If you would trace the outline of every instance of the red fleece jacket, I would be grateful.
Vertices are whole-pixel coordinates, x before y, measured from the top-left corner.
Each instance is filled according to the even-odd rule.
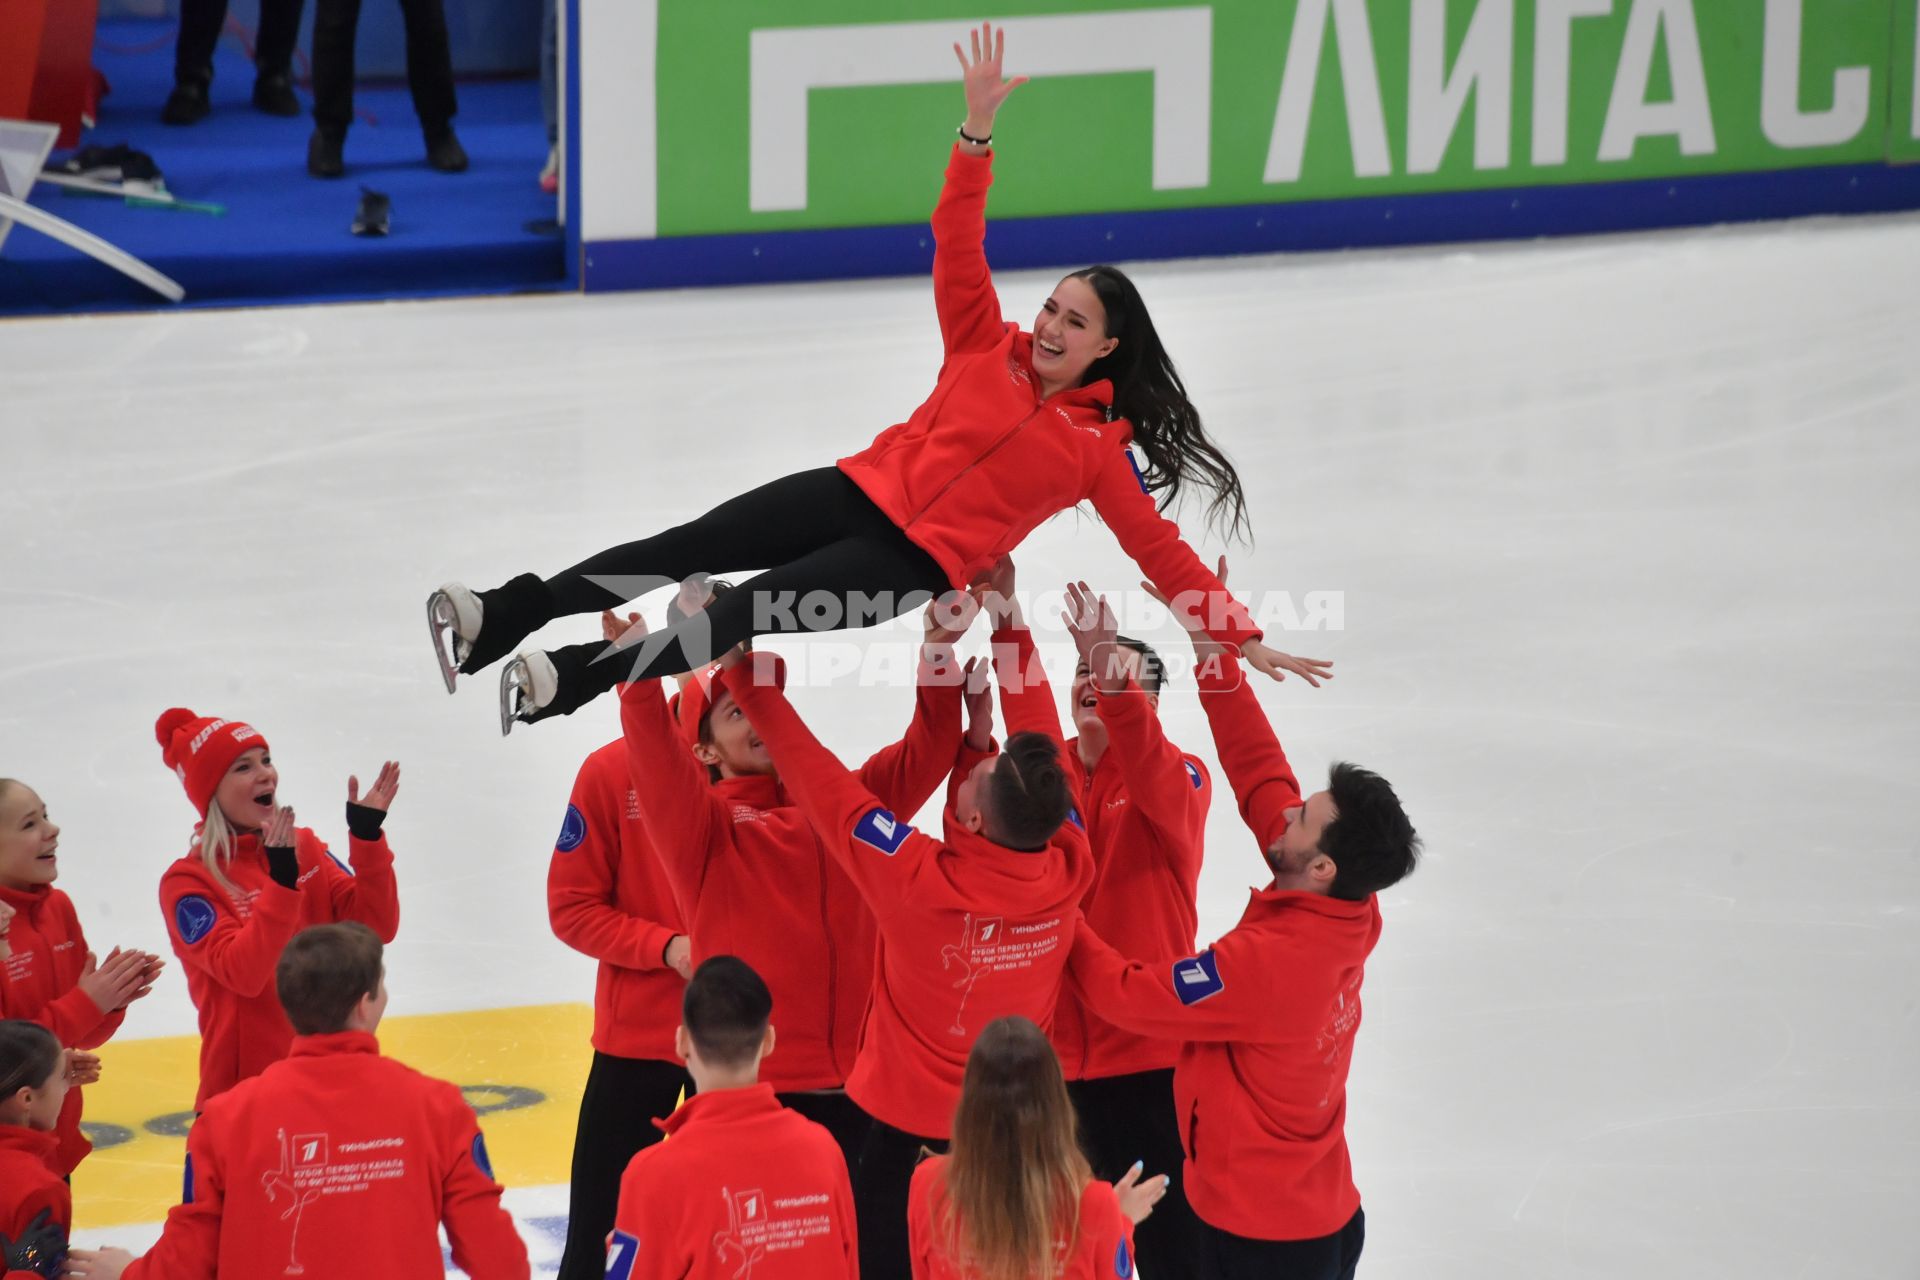
[[[778,1046],[763,1066],[762,1079],[780,1091],[835,1088],[845,1084],[854,1062],[860,1019],[872,988],[875,924],[858,891],[773,776],[740,777],[710,784],[704,768],[690,755],[668,708],[659,680],[622,686],[622,719],[630,776],[648,832],[685,921],[695,964],[717,954],[736,954],[761,974],[773,997]],[[860,773],[866,785],[908,814],[924,803],[947,774],[961,730],[962,689],[922,686],[906,737],[872,756]],[[741,691],[723,677],[756,729],[765,735]]]
[[[103,1011],[77,986],[89,949],[70,899],[59,889],[45,886],[27,890],[0,889],[0,899],[15,911],[7,938],[12,955],[0,963],[0,1018],[29,1020],[49,1029],[64,1047],[91,1049],[105,1043],[124,1021],[124,1010]],[[82,1090],[70,1089],[55,1131],[58,1141],[52,1160],[55,1173],[69,1175],[92,1148],[81,1131]]]
[[[455,1264],[476,1280],[527,1280],[528,1254],[501,1202],[477,1119],[458,1088],[380,1055],[376,1037],[363,1031],[296,1037],[287,1057],[213,1100],[188,1132],[188,1200],[169,1211],[160,1240],[125,1273],[128,1280],[218,1275],[223,1280],[280,1280],[288,1274],[380,1280],[438,1280],[445,1275],[438,1230],[444,1224]]]
[[[371,842],[349,837],[349,866],[339,862],[311,829],[297,829],[298,886],[290,891],[271,879],[257,833],[240,836],[225,874],[236,892],[231,893],[217,882],[197,851],[175,862],[161,878],[160,902],[174,950],[183,965],[200,1026],[200,1081],[194,1109],[203,1111],[208,1100],[284,1057],[294,1036],[274,989],[274,971],[283,948],[296,932],[313,925],[351,920],[366,924],[387,944],[398,933],[399,907],[392,855],[384,836]]]
[[[52,1168],[60,1138],[56,1133],[35,1131],[22,1126],[0,1124],[0,1267],[6,1264],[9,1245],[19,1245],[30,1233],[43,1242],[42,1249],[55,1252],[64,1250],[71,1227],[71,1192],[62,1175]],[[6,1270],[0,1273],[4,1280],[46,1280],[40,1271]]]
[[[871,1000],[847,1092],[870,1115],[912,1135],[947,1138],[969,1051],[982,1026],[1003,1015],[1021,1014],[1047,1029],[1060,991],[1076,907],[1093,875],[1084,835],[1069,825],[1042,851],[1009,849],[949,823],[944,841],[919,833],[897,814],[914,812],[882,800],[817,741],[776,688],[741,678],[732,685],[800,808],[871,906],[881,935]]]
[[[1122,1212],[1112,1185],[1097,1178],[1088,1181],[1079,1200],[1078,1215],[1070,1238],[1064,1233],[1056,1242],[1057,1280],[1130,1280],[1133,1275],[1133,1225]],[[935,1156],[922,1161],[914,1170],[910,1190],[908,1221],[913,1280],[968,1280],[971,1273],[956,1264],[947,1248],[947,1192],[945,1177],[949,1156]]]
[[[992,177],[990,156],[972,156],[955,146],[932,222],[936,244],[932,281],[946,356],[934,391],[907,421],[882,432],[865,451],[840,460],[839,466],[907,535],[938,562],[954,587],[964,587],[1056,513],[1089,500],[1148,578],[1170,594],[1216,592],[1221,605],[1215,637],[1236,646],[1261,634],[1251,618],[1181,538],[1177,525],[1159,513],[1129,448],[1133,428],[1124,420],[1108,421],[1114,389],[1106,379],[1041,397],[1031,362],[1032,336],[1004,321],[984,252],[985,206]]]
[[[1130,963],[1086,928],[1077,933],[1069,975],[1080,998],[1125,1028],[1186,1041],[1175,1069],[1175,1094],[1185,1152],[1184,1177],[1188,1200],[1201,1220],[1236,1235],[1265,1240],[1307,1240],[1340,1231],[1360,1204],[1344,1136],[1346,1084],[1360,1012],[1364,964],[1381,934],[1381,917],[1375,897],[1353,902],[1303,891],[1255,890],[1239,924],[1204,953],[1170,963]],[[1285,831],[1285,810],[1298,803],[1298,785],[1257,699],[1229,662],[1221,675],[1203,680],[1203,696],[1223,766],[1246,817],[1267,847]]]
[[[664,870],[647,837],[638,796],[630,779],[625,740],[617,738],[589,755],[580,768],[551,860],[548,878],[548,908],[552,931],[563,943],[599,960],[592,1045],[598,1052],[625,1058],[678,1062],[673,1043],[686,981],[665,963],[664,950],[673,937],[685,931]]]
[[[1197,889],[1212,782],[1206,764],[1170,743],[1140,687],[1130,682],[1122,693],[1098,696],[1098,709],[1110,743],[1090,774],[1081,762],[1077,739],[1064,744],[1094,859],[1095,878],[1082,905],[1089,926],[1131,958],[1168,961],[1192,954],[1197,926]],[[1063,991],[1051,1037],[1067,1079],[1094,1079],[1173,1067],[1180,1048],[1174,1039],[1138,1035],[1094,1014],[1070,990]],[[1053,692],[1026,627],[1003,627],[994,634],[995,665],[1008,724],[1025,723],[1028,715],[1053,713]]]
[[[670,1138],[635,1154],[623,1176],[604,1275],[613,1280],[858,1280],[857,1223],[848,1173],[840,1149],[827,1129],[780,1105],[770,1084],[698,1094],[657,1124]]]

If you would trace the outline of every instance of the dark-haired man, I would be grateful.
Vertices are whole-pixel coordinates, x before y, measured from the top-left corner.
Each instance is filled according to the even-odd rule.
[[[1087,928],[1077,931],[1069,973],[1078,997],[1120,1026],[1185,1041],[1174,1077],[1188,1200],[1200,1220],[1202,1272],[1218,1280],[1347,1280],[1354,1275],[1366,1225],[1344,1141],[1345,1088],[1357,1026],[1364,965],[1381,931],[1377,893],[1413,871],[1419,841],[1391,786],[1374,774],[1347,764],[1334,766],[1328,789],[1304,798],[1284,752],[1235,658],[1194,632],[1201,693],[1223,767],[1271,874],[1233,930],[1200,954],[1169,963],[1130,963]],[[1106,629],[1104,606],[1077,610],[1075,630]]]
[[[374,1034],[387,1004],[382,945],[370,928],[349,922],[308,927],[288,942],[276,967],[276,990],[297,1035],[287,1057],[211,1101],[189,1132],[185,1203],[170,1210],[160,1240],[138,1261],[116,1249],[76,1255],[70,1274],[86,1277],[276,1279],[289,1274],[420,1280],[445,1274],[438,1229],[445,1226],[455,1264],[476,1280],[527,1280],[528,1254],[501,1202],[474,1112],[455,1085],[430,1078],[380,1054]]]
[[[906,1216],[912,1170],[923,1147],[945,1148],[970,1049],[981,1028],[996,1018],[1018,1013],[1045,1028],[1051,1024],[1078,904],[1092,876],[1091,858],[1072,797],[1056,714],[1049,728],[1008,724],[1012,734],[999,752],[973,761],[950,791],[942,840],[918,832],[874,795],[813,737],[769,678],[736,665],[728,683],[778,765],[788,790],[873,910],[880,936],[872,993],[847,1093],[872,1119],[854,1186],[861,1217],[861,1270],[868,1280],[904,1280],[910,1268]],[[744,661],[736,651],[724,663]]]
[[[610,1280],[730,1278],[749,1274],[765,1280],[836,1280],[857,1275],[856,1223],[847,1167],[832,1133],[781,1104],[770,1085],[758,1082],[760,1064],[776,1046],[772,997],[762,979],[740,958],[723,954],[705,959],[686,986],[675,1042],[698,1091],[659,1126],[672,1139],[636,1153],[621,1179],[614,1230],[608,1241],[605,1274]]]
[[[868,1119],[844,1088],[855,1061],[860,1022],[871,990],[876,938],[872,911],[791,798],[754,718],[724,676],[708,671],[687,683],[670,711],[660,679],[641,680],[621,687],[622,723],[630,778],[644,826],[674,896],[695,964],[714,954],[739,955],[764,976],[782,1010],[782,1046],[762,1073],[786,1103],[832,1130],[853,1165],[864,1143]],[[860,783],[903,813],[913,813],[937,790],[948,773],[961,732],[962,698],[958,687],[920,686],[914,713],[903,739],[874,754],[861,769]],[[929,620],[922,660],[946,660],[953,637]]]

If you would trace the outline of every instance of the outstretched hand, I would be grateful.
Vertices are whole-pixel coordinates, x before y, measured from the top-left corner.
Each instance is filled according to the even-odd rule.
[[[1317,688],[1322,680],[1333,678],[1332,661],[1306,658],[1297,658],[1256,640],[1244,643],[1239,650],[1250,666],[1278,681],[1283,681],[1287,672],[1298,675]],[[1202,665],[1232,652],[1231,647],[1212,638],[1205,629],[1205,619],[1184,608],[1185,592],[1181,604],[1177,604],[1151,582],[1142,582],[1143,589],[1171,612],[1174,617],[1188,632],[1195,649],[1196,660]],[[1224,588],[1227,581],[1228,567],[1226,558],[1223,554],[1218,560],[1215,575]]]
[[[1024,75],[1005,80],[1002,69],[1005,41],[1004,29],[996,31],[991,22],[983,22],[979,30],[971,32],[971,59],[958,42],[952,46],[963,71],[963,86],[966,98],[968,131],[978,137],[989,137],[993,118],[1008,96],[1029,79]]]
[[[1143,1164],[1138,1161],[1113,1185],[1121,1210],[1133,1224],[1137,1225],[1149,1217],[1154,1207],[1167,1193],[1170,1181],[1169,1175],[1158,1175],[1142,1180]]]
[[[1116,694],[1125,691],[1127,676],[1125,666],[1117,661],[1117,620],[1104,596],[1095,596],[1086,582],[1068,583],[1066,590],[1068,608],[1061,616],[1082,660],[1086,662],[1094,685],[1102,694]]]
[[[360,794],[357,776],[349,776],[348,802],[386,813],[396,794],[400,777],[400,767],[397,762],[389,761],[384,763],[374,785],[363,798]]]
[[[969,658],[963,672],[963,692],[967,721],[965,737],[966,745],[974,751],[985,751],[992,742],[994,723],[994,703],[990,664],[977,658]]]
[[[981,600],[978,590],[959,591],[953,590],[930,602],[923,614],[924,643],[929,646],[951,645],[964,635],[980,612]]]

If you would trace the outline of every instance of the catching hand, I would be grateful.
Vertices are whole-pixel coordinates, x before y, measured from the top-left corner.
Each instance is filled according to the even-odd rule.
[[[989,663],[974,658],[969,659],[964,669],[964,698],[968,723],[965,740],[968,747],[976,751],[985,751],[992,741],[994,722],[994,701],[991,682],[991,668]]]
[[[621,620],[612,610],[604,610],[600,616],[603,639],[608,643],[617,645],[630,636],[636,642],[649,632],[640,612],[629,612],[625,620]]]
[[[101,1059],[97,1054],[76,1049],[67,1049],[66,1054],[67,1079],[70,1086],[84,1086],[97,1083],[101,1075]]]

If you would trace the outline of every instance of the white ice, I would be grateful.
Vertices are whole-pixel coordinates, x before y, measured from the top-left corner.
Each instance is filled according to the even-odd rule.
[[[1231,548],[1233,583],[1249,591],[1344,592],[1344,627],[1279,637],[1293,650],[1337,660],[1338,679],[1317,693],[1293,680],[1261,691],[1304,779],[1347,757],[1396,782],[1428,844],[1425,865],[1385,897],[1386,935],[1369,968],[1348,1125],[1370,1228],[1363,1275],[1387,1278],[1920,1276],[1920,1062],[1916,550],[1920,550],[1920,365],[1913,352],[1920,222],[1889,219],[1460,250],[1144,265],[1137,270],[1169,349],[1246,483],[1259,543]],[[704,292],[144,315],[0,324],[0,773],[28,779],[64,825],[62,879],[96,941],[168,950],[154,891],[161,869],[186,847],[192,814],[151,737],[155,715],[172,704],[249,720],[267,733],[301,819],[338,839],[347,776],[398,757],[406,774],[391,822],[406,915],[390,968],[397,1013],[591,998],[591,966],[547,933],[544,869],[576,764],[618,729],[613,702],[499,739],[490,679],[445,696],[427,653],[422,597],[448,576],[483,586],[645,534],[762,480],[855,450],[925,395],[940,357],[925,281]],[[1055,589],[1071,575],[1117,592],[1138,579],[1097,520],[1066,514],[1032,536],[1019,558],[1025,589]],[[905,693],[851,683],[795,693],[812,723],[848,756],[877,745],[904,719]],[[1230,928],[1262,866],[1223,789],[1209,828],[1200,941]],[[192,1030],[178,971],[128,1019],[130,1036]],[[1172,691],[1163,714],[1177,741],[1214,756],[1189,692]],[[1002,278],[1007,313],[1029,323],[1054,274]],[[1205,556],[1223,549],[1190,507],[1184,521]],[[581,618],[542,633],[557,643],[594,633]]]

